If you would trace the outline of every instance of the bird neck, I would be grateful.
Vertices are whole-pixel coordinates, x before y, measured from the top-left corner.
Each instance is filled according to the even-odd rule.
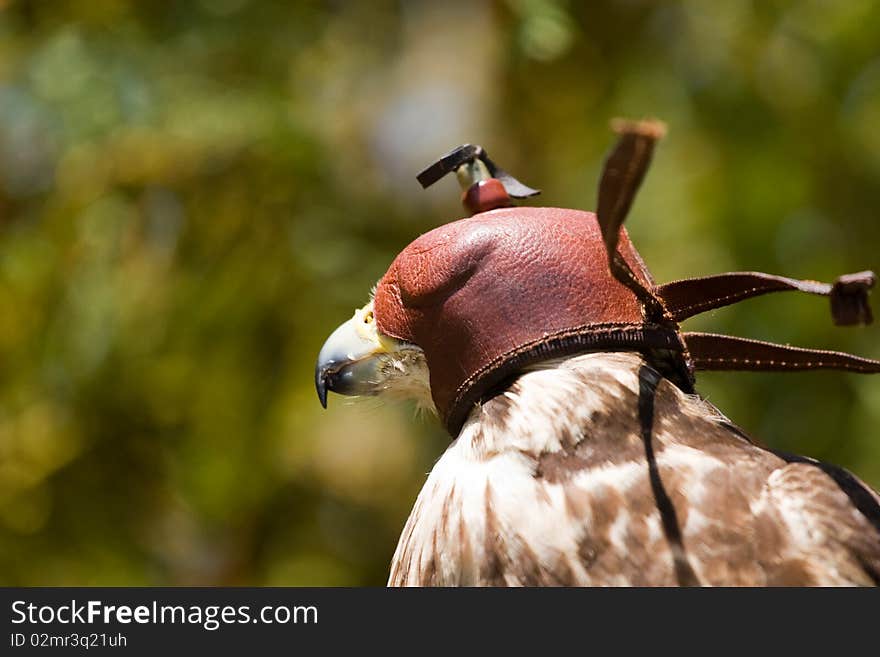
[[[541,363],[530,367],[503,391],[474,408],[456,440],[460,448],[471,450],[475,458],[488,458],[504,451],[518,451],[527,455],[558,452],[568,445],[579,444],[590,432],[599,428],[606,429],[615,421],[635,430],[640,384],[640,371],[644,372],[645,362],[640,354],[629,352],[605,352],[585,354]]]

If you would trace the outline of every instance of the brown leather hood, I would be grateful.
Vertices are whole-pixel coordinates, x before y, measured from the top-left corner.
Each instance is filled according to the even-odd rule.
[[[641,305],[635,295],[611,275],[600,229],[594,213],[569,209],[521,207],[491,210],[440,227],[416,239],[398,256],[377,286],[373,308],[378,329],[387,335],[416,344],[424,350],[430,371],[432,395],[441,417],[454,434],[468,409],[460,407],[467,400],[472,404],[504,374],[501,367],[516,353],[522,354],[516,364],[525,365],[523,357],[530,347],[539,348],[541,359],[585,348],[576,340],[552,340],[557,336],[589,333],[606,347],[614,347],[615,335],[627,336],[646,327]],[[644,286],[654,289],[652,278],[622,228],[617,248]],[[676,344],[675,330],[666,330],[668,346]]]

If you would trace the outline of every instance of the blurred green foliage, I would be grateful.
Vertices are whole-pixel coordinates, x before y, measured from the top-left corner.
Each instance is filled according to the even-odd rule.
[[[631,233],[658,280],[736,269],[755,269],[820,280],[880,265],[880,48],[880,8],[870,0],[615,2],[334,2],[61,0],[0,3],[0,584],[159,584],[342,585],[383,584],[397,536],[425,474],[449,440],[433,420],[415,419],[413,410],[331,400],[329,412],[320,411],[312,385],[314,358],[325,336],[361,304],[396,253],[418,234],[461,214],[453,179],[422,192],[413,177],[421,167],[459,142],[478,142],[524,182],[544,188],[544,204],[592,209],[601,159],[611,142],[607,120],[616,115],[662,117],[671,127],[630,219]],[[880,378],[834,374],[727,374],[702,375],[699,388],[736,422],[767,444],[844,464],[876,486],[880,481]],[[687,327],[879,356],[878,329],[833,329],[825,301],[795,296],[757,300],[692,321]]]

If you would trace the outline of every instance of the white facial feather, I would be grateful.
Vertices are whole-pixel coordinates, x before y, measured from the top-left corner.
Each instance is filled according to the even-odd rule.
[[[378,356],[377,380],[368,382],[379,392],[382,399],[389,401],[415,401],[418,410],[437,414],[431,395],[428,366],[423,351],[415,345],[403,342],[382,334],[377,327],[373,310],[372,292],[371,299],[365,306],[355,312],[356,325],[366,340],[385,347],[385,352]]]

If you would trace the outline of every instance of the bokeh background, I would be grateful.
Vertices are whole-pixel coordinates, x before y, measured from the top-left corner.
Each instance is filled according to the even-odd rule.
[[[397,252],[415,236],[461,214],[454,178],[422,192],[413,175],[437,156],[463,142],[481,143],[508,171],[544,191],[541,204],[592,209],[611,116],[660,116],[670,127],[629,221],[631,233],[658,280],[730,270],[756,269],[821,280],[880,265],[880,6],[871,0],[603,2],[520,0],[501,2],[339,2],[57,0],[52,2],[0,0],[0,583],[10,585],[381,585],[403,523],[424,477],[449,440],[434,420],[415,417],[414,409],[331,399],[329,411],[320,409],[313,387],[313,363],[323,339],[361,303]],[[835,373],[727,374],[701,375],[699,388],[738,424],[768,444],[842,464],[880,486],[880,378]],[[825,299],[785,294],[712,313],[686,326],[880,357],[879,329],[834,329]]]

